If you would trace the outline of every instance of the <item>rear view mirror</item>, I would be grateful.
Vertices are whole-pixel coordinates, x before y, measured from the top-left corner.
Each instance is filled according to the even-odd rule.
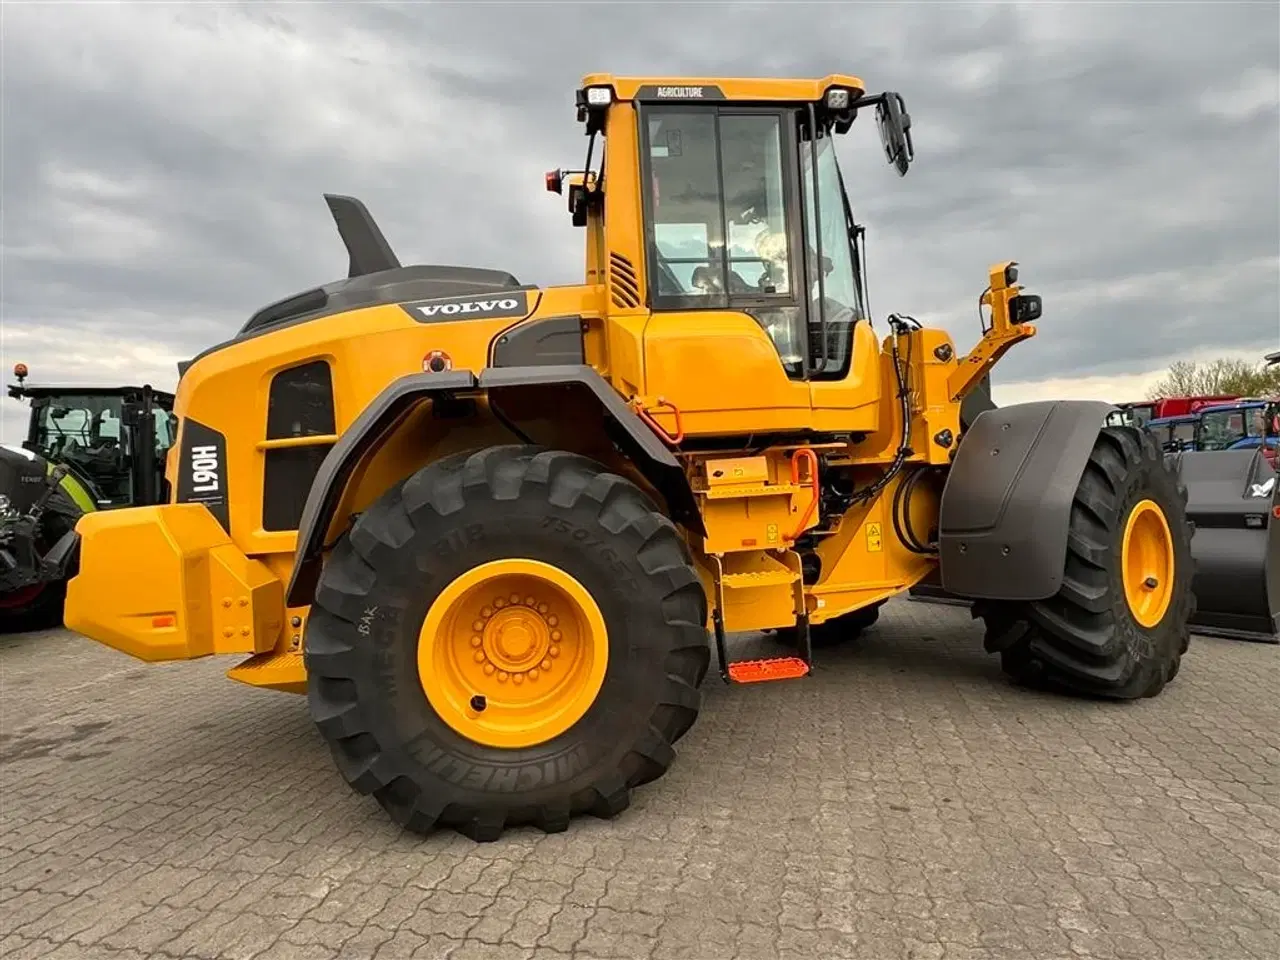
[[[898,170],[900,176],[904,176],[914,157],[913,146],[910,133],[911,120],[901,96],[893,92],[886,92],[879,101],[876,108],[877,125],[888,162]]]

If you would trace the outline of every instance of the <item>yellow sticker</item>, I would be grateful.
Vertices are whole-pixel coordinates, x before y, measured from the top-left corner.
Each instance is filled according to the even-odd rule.
[[[869,552],[881,552],[882,548],[882,543],[881,524],[877,522],[866,523],[866,530],[867,548]]]
[[[769,524],[767,527],[767,542],[773,543],[778,541],[779,537],[778,528],[777,524]]]

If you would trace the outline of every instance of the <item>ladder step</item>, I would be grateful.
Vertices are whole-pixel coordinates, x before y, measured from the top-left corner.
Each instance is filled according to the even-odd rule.
[[[807,487],[795,484],[782,483],[751,485],[741,484],[710,487],[700,493],[709,500],[716,500],[778,496],[785,495],[790,496],[805,491]]]
[[[731,680],[738,683],[747,683],[799,678],[808,675],[810,668],[803,658],[795,657],[781,657],[733,662],[728,665],[728,675]]]
[[[797,581],[797,574],[788,569],[783,568],[775,570],[765,570],[749,572],[723,574],[722,579],[723,586],[727,589],[742,589],[781,585],[789,585]]]

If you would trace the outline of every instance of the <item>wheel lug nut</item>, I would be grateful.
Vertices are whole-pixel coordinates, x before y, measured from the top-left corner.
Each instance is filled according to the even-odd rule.
[[[485,655],[482,651],[478,650],[473,654],[474,658],[477,663],[481,663],[485,661]]]
[[[497,675],[497,679],[499,683],[504,683],[508,680],[509,676],[505,671],[498,671]]]
[[[475,648],[479,648],[482,644],[482,639],[479,635],[471,637],[470,642],[471,646]]]
[[[506,604],[505,598],[497,597],[494,602],[494,606],[499,609],[504,607]]]
[[[559,642],[562,638],[561,632],[557,630],[553,630],[550,635],[550,639],[554,642]]]
[[[530,596],[525,599],[525,604],[530,607],[536,607],[536,598]]]
[[[486,619],[492,616],[494,611],[490,606],[486,606],[481,610],[480,615],[481,617]]]
[[[549,650],[550,657],[555,658],[560,655],[560,650],[558,646],[552,645]]]
[[[557,626],[558,622],[558,618],[553,615],[546,618],[548,625],[553,627]]]
[[[473,630],[478,632],[484,630],[484,623],[482,620],[478,620],[473,623]]]
[[[545,672],[551,669],[552,664],[550,659],[544,659],[539,666],[540,666],[541,670]]]
[[[496,668],[490,663],[486,663],[483,669],[485,674],[491,676],[494,674]]]
[[[528,674],[528,679],[532,682],[536,681],[539,676],[539,670],[536,668],[531,668]]]
[[[538,605],[537,609],[539,613],[544,615],[548,612],[549,608],[547,604],[543,603]]]
[[[523,684],[524,679],[524,674],[517,673],[512,676],[513,683],[517,685]]]
[[[510,602],[513,604],[519,604],[520,600],[519,594],[513,593],[510,598]]]

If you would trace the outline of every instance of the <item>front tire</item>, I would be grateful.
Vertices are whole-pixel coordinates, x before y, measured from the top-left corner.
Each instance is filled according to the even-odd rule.
[[[318,586],[306,636],[309,708],[344,777],[357,792],[373,795],[395,821],[420,834],[447,825],[478,841],[496,840],[506,826],[531,823],[550,833],[564,830],[574,815],[615,816],[629,805],[631,788],[662,776],[674,758],[673,746],[694,723],[709,659],[706,598],[685,542],[673,525],[635,485],[583,456],[525,446],[506,446],[448,457],[419,471],[369,506],[335,548]]]
[[[986,650],[1000,653],[1002,669],[1018,683],[1114,700],[1156,696],[1178,672],[1190,638],[1188,621],[1193,611],[1191,527],[1186,518],[1187,489],[1167,465],[1151,433],[1131,427],[1109,426],[1100,431],[1077,488],[1071,510],[1064,577],[1058,593],[1047,600],[1031,602],[977,601],[971,610],[986,621]]]

